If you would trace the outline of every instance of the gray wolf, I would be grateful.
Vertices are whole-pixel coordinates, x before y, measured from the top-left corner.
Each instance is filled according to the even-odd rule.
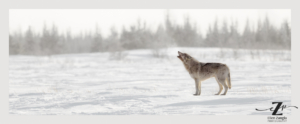
[[[218,63],[205,63],[197,61],[197,60],[186,53],[181,53],[179,50],[178,52],[179,56],[177,56],[183,63],[183,64],[185,68],[189,73],[191,77],[195,80],[195,84],[196,92],[194,95],[196,96],[201,94],[201,82],[209,78],[214,77],[216,80],[219,86],[219,91],[214,95],[219,95],[223,89],[224,86],[225,90],[223,94],[220,95],[226,95],[228,88],[231,89],[231,85],[230,72],[229,68],[226,64]]]

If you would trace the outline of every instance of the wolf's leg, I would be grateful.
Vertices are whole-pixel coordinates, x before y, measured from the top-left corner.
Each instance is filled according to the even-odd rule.
[[[201,93],[201,81],[196,82],[198,83],[198,88],[197,86],[198,90],[197,95],[200,95]]]
[[[219,82],[222,84],[225,89],[224,93],[220,95],[226,95],[227,91],[228,91],[228,87],[226,83],[225,78],[220,78],[222,79],[218,78]]]
[[[218,93],[214,94],[216,95],[219,95],[223,89],[223,87],[220,82],[219,82],[217,77],[215,78],[219,86],[219,90]]]
[[[194,79],[195,81],[195,85],[196,93],[192,95],[196,95],[194,96],[198,95],[198,79]]]

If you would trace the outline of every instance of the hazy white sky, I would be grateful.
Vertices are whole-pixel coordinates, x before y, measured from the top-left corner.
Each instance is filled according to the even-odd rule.
[[[110,27],[115,27],[117,31],[121,31],[123,26],[128,29],[130,25],[135,25],[139,18],[142,22],[147,22],[147,27],[155,31],[158,25],[163,23],[167,10],[163,9],[120,9],[122,10],[114,9],[98,9],[94,10],[90,9],[43,9],[10,9],[9,12],[9,32],[12,33],[18,31],[23,31],[27,30],[28,26],[32,27],[34,31],[38,32],[42,30],[44,24],[50,27],[53,23],[57,25],[60,33],[65,33],[67,29],[71,30],[72,34],[77,34],[81,32],[86,33],[84,32],[94,31],[97,23],[99,27],[101,32],[105,36],[110,35]],[[280,28],[281,21],[287,20],[291,23],[291,10],[285,9],[273,9],[271,10],[267,9],[263,10],[249,9],[232,10],[228,9],[223,10],[221,9],[214,9],[210,10],[206,9],[198,9],[194,10],[188,9],[180,9],[182,10],[174,9],[169,10],[170,18],[179,24],[183,24],[184,20],[184,17],[189,16],[192,23],[197,23],[197,27],[201,32],[205,34],[207,30],[209,25],[214,23],[215,19],[221,20],[227,20],[228,23],[230,23],[237,20],[239,29],[241,32],[245,24],[247,17],[251,24],[255,26],[258,20],[263,20],[267,14],[269,18],[271,23]],[[220,21],[220,26],[222,23]]]

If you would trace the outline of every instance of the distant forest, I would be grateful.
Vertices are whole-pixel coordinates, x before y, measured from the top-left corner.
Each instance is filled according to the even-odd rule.
[[[37,33],[32,31],[30,26],[27,31],[23,33],[11,33],[9,36],[9,54],[12,55],[20,54],[25,55],[50,55],[57,54],[78,53],[101,52],[121,51],[135,49],[156,49],[168,47],[212,47],[241,49],[280,49],[291,50],[291,29],[289,21],[284,21],[279,29],[272,25],[266,16],[264,20],[260,21],[259,20],[255,31],[249,24],[247,20],[243,33],[239,33],[237,28],[239,23],[232,21],[230,25],[224,20],[222,27],[218,26],[219,22],[217,20],[210,25],[205,37],[200,33],[196,27],[197,24],[191,24],[189,19],[187,16],[183,25],[176,24],[170,19],[168,14],[166,14],[164,24],[159,25],[156,31],[152,31],[146,27],[146,23],[139,21],[135,24],[130,26],[130,29],[124,29],[119,33],[112,29],[109,37],[104,38],[99,31],[98,26],[95,26],[96,30],[94,33],[84,34],[72,36],[70,31],[64,34],[58,34],[58,27],[54,25],[50,28],[44,27],[42,33]]]

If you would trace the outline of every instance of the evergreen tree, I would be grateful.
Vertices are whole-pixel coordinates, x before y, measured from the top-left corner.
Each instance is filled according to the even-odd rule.
[[[50,50],[50,45],[49,45],[51,41],[50,37],[50,33],[47,28],[45,22],[44,25],[41,39],[40,46],[42,52],[44,52],[41,54],[49,55],[51,51]]]
[[[218,38],[219,44],[220,47],[224,47],[225,44],[226,45],[228,42],[228,40],[230,36],[230,33],[229,33],[227,21],[224,20],[223,23],[223,25],[218,37],[219,39]],[[229,47],[227,46],[225,46],[225,47]]]
[[[232,47],[233,48],[241,47],[240,46],[240,42],[241,44],[240,40],[240,36],[237,29],[238,27],[238,23],[236,22],[232,22],[231,26],[230,27],[230,37],[228,41],[228,45]]]
[[[91,47],[91,52],[95,52],[104,51],[104,48],[102,44],[103,41],[101,40],[103,40],[101,35],[100,32],[98,25],[96,23],[96,28],[94,36],[92,43],[92,47],[91,45],[92,49]]]
[[[255,41],[255,36],[253,32],[251,31],[250,26],[249,19],[247,19],[245,27],[243,33],[242,37],[243,41],[243,44],[245,44],[245,47],[249,47],[252,48],[254,44],[253,44]]]
[[[288,21],[284,21],[281,27],[280,32],[281,36],[280,39],[282,43],[281,43],[283,47],[290,50],[291,48],[291,29],[289,25]]]
[[[9,35],[9,55],[12,55],[19,54],[20,45],[19,44],[17,40],[17,37],[14,35]]]
[[[31,27],[29,26],[27,31],[26,32],[25,37],[25,41],[23,45],[23,50],[24,54],[32,55],[35,54],[36,50],[36,44],[33,34]]]

